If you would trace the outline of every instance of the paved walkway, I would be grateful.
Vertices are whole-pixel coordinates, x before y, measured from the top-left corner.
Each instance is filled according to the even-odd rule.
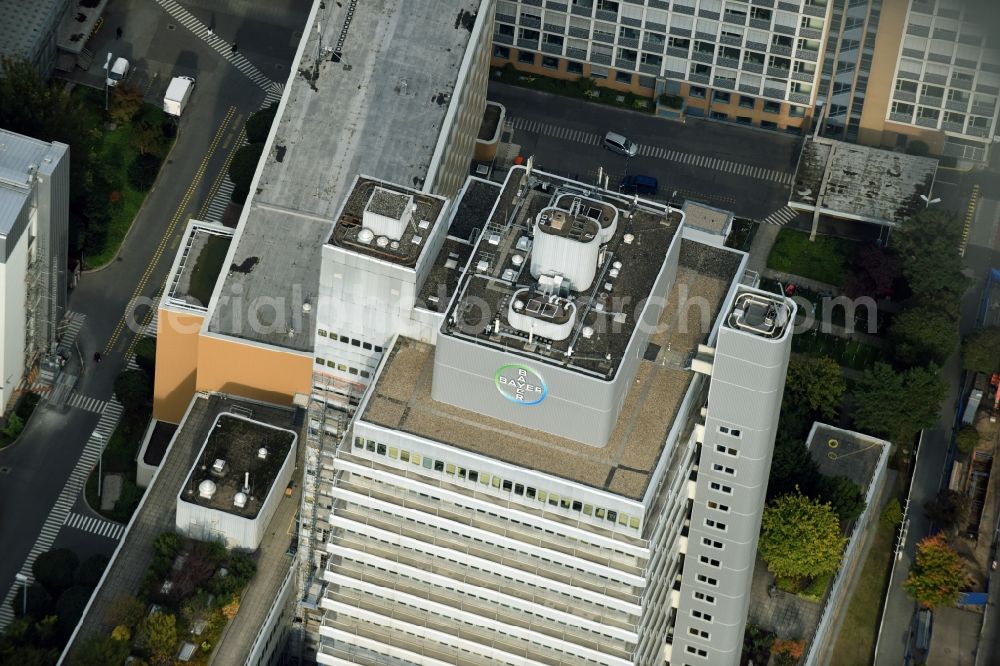
[[[781,229],[780,226],[768,224],[759,224],[749,250],[749,258],[747,268],[754,271],[763,276],[767,268],[767,260],[772,248]]]

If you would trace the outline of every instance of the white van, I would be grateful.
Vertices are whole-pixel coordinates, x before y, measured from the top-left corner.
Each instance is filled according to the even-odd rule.
[[[631,141],[624,136],[614,132],[607,132],[604,138],[603,145],[606,149],[610,150],[619,154],[626,155],[633,158],[637,153],[638,148],[637,144]]]
[[[195,84],[195,79],[185,76],[179,76],[172,79],[164,96],[163,107],[164,112],[173,116],[179,117],[183,111],[190,97]]]
[[[130,69],[130,63],[125,57],[118,57],[108,72],[106,79],[106,85],[110,87],[114,87],[127,77]]]

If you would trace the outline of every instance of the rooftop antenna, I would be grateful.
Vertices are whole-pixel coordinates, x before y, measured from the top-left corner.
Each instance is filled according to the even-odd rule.
[[[607,190],[609,186],[609,175],[605,172],[604,179],[604,184],[603,189]]]
[[[530,177],[532,173],[534,156],[533,155],[528,157],[526,164],[526,177]]]
[[[597,174],[597,183],[599,187],[603,179],[603,167],[599,166]]]

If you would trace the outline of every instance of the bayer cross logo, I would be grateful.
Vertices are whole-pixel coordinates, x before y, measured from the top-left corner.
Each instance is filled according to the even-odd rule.
[[[547,394],[547,387],[544,381],[538,373],[528,367],[518,364],[502,365],[497,371],[495,377],[495,384],[500,393],[509,400],[524,405],[534,405],[543,401]]]

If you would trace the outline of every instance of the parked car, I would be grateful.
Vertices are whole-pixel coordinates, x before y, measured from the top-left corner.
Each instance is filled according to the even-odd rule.
[[[106,83],[109,87],[114,87],[118,85],[120,81],[124,80],[127,76],[130,70],[130,63],[125,57],[118,57],[108,71]]]
[[[626,155],[633,158],[637,153],[638,145],[628,139],[623,135],[613,132],[607,132],[604,138],[603,144],[605,148],[619,154]]]
[[[658,188],[658,182],[656,178],[650,176],[635,174],[637,175],[628,175],[622,178],[619,191],[626,194],[636,194],[646,196],[653,196],[657,194]]]

